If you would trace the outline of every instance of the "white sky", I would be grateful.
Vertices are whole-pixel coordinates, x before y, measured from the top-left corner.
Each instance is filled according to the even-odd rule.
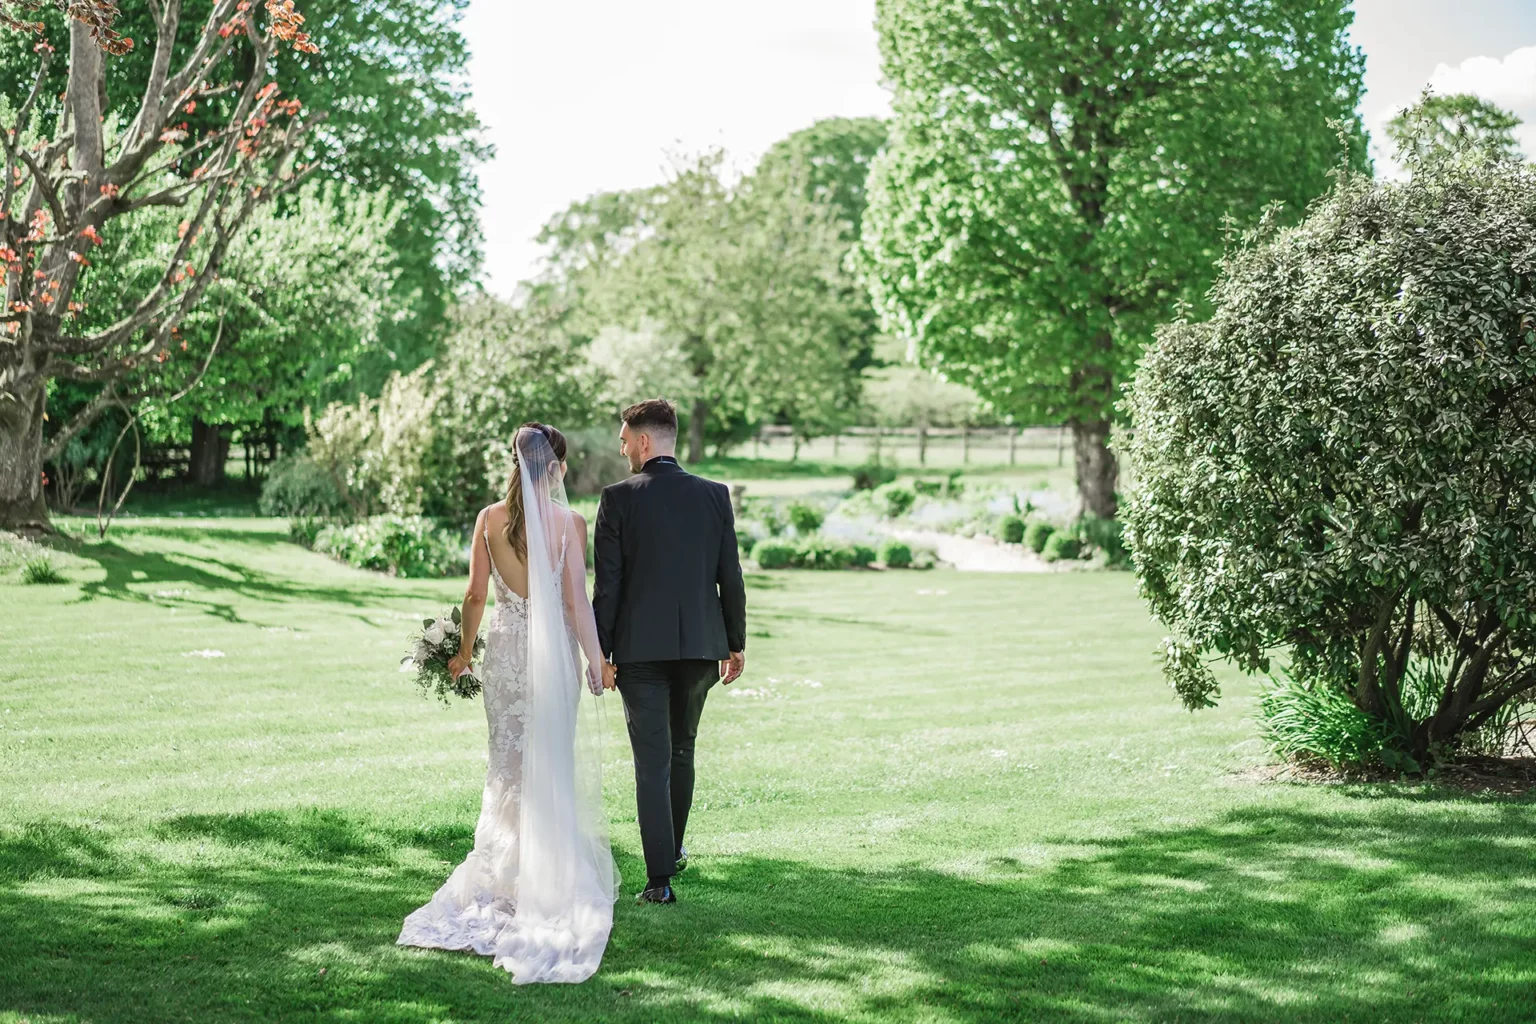
[[[723,145],[744,168],[776,140],[825,116],[885,115],[889,102],[880,84],[872,0],[589,0],[567,3],[527,0],[473,0],[463,26],[474,52],[471,73],[477,110],[499,155],[480,172],[485,195],[486,275],[490,288],[504,294],[533,271],[540,251],[532,239],[547,218],[572,201],[599,191],[643,186],[661,180],[668,152]],[[1354,39],[1367,53],[1366,123],[1376,137],[1384,120],[1431,82],[1442,91],[1474,91],[1515,110],[1529,122],[1522,134],[1527,154],[1536,156],[1536,0],[1358,0]]]

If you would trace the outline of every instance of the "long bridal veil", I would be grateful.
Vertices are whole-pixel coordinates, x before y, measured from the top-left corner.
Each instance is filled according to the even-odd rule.
[[[542,431],[523,427],[516,437],[526,525],[529,598],[527,697],[516,907],[512,924],[497,937],[495,963],[511,971],[515,982],[579,982],[596,972],[607,943],[619,881],[609,846],[601,794],[600,696],[582,697],[584,689],[602,690],[593,683],[600,656],[594,617],[585,589],[585,563],[564,492],[560,462]],[[579,649],[586,654],[590,667],[584,684]]]

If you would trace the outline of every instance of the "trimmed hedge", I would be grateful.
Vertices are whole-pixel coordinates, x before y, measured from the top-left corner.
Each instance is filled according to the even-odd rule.
[[[1041,553],[1043,558],[1048,562],[1077,559],[1081,552],[1081,543],[1078,538],[1065,531],[1056,531],[1051,534],[1047,540]]]
[[[1050,537],[1056,532],[1056,528],[1050,523],[1037,521],[1027,524],[1022,537],[1022,543],[1031,550],[1038,554],[1043,552]]]
[[[913,553],[910,545],[903,541],[893,538],[886,540],[881,544],[878,555],[880,562],[891,568],[907,568],[911,566],[913,561]]]

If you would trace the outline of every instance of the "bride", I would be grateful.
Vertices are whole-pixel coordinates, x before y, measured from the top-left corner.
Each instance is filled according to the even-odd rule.
[[[495,587],[482,675],[489,732],[489,766],[472,850],[428,903],[408,916],[397,941],[399,945],[473,951],[490,956],[519,983],[584,981],[598,969],[609,935],[618,880],[602,816],[598,740],[579,722],[580,650],[586,654],[586,684],[595,696],[603,692],[597,631],[585,584],[586,523],[564,500],[566,438],[552,426],[532,422],[519,428],[515,440],[514,465],[506,500],[481,511],[475,524],[469,582],[463,606],[463,644],[449,671],[467,672],[490,584]]]

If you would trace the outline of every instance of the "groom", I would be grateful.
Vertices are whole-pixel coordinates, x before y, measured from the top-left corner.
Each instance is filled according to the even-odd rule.
[[[621,691],[633,753],[638,816],[648,880],[639,903],[674,903],[671,878],[688,864],[682,841],[693,796],[695,738],[707,691],[717,681],[728,685],[740,676],[745,666],[745,595],[728,488],[685,472],[674,457],[679,424],[669,402],[657,398],[635,404],[622,412],[621,449],[635,475],[603,490],[596,518],[594,607],[601,650],[609,662],[603,666],[605,686]]]

